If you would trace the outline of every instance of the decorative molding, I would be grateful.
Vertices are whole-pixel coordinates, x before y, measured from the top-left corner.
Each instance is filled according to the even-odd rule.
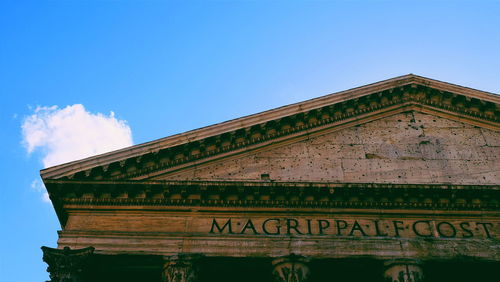
[[[188,181],[149,181],[145,182],[131,181],[112,182],[102,181],[89,181],[52,180],[45,183],[53,201],[57,213],[64,226],[66,219],[65,206],[123,206],[178,207],[182,206],[189,207],[197,206],[212,207],[254,207],[327,209],[334,208],[373,209],[406,209],[464,211],[500,211],[500,185],[466,185],[390,184],[357,183],[277,182],[264,181],[260,182]]]
[[[315,207],[315,208],[344,207],[375,208],[416,208],[468,210],[498,210],[500,206],[498,202],[500,198],[500,185],[459,185],[395,184],[351,183],[346,184],[316,183],[262,182],[174,182],[121,182],[117,183],[95,182],[86,183],[82,182],[61,181],[56,185],[48,182],[49,193],[68,204],[127,205],[169,205],[232,206]]]
[[[56,174],[57,168],[42,171],[43,178],[63,178],[96,180],[103,179],[115,180],[136,178],[166,169],[180,166],[184,164],[234,151],[303,132],[308,133],[316,129],[331,125],[341,124],[361,116],[375,115],[388,109],[401,108],[407,110],[413,106],[415,111],[420,108],[432,109],[447,115],[456,115],[462,120],[469,120],[475,124],[483,124],[500,131],[499,118],[500,114],[498,100],[495,95],[484,94],[480,95],[463,95],[432,88],[421,82],[406,82],[387,89],[333,102],[329,104],[322,104],[316,108],[294,112],[284,116],[277,116],[273,119],[267,120],[221,133],[206,136],[202,138],[194,137],[162,147],[155,146],[139,155],[126,157],[116,161],[102,163],[96,161],[85,169],[78,172]]]
[[[47,270],[50,274],[50,282],[82,282],[82,274],[88,262],[94,251],[94,247],[83,248],[85,249],[72,250],[68,247],[64,247],[64,249],[57,249],[46,247],[42,247],[43,255],[43,261],[48,264]]]

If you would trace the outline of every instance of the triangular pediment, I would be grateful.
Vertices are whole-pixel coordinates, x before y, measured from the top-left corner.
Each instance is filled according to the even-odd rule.
[[[43,179],[112,180],[220,179],[271,180],[357,182],[430,183],[498,183],[497,160],[491,157],[497,155],[500,126],[499,119],[500,99],[497,95],[413,75],[408,75],[291,105],[161,139],[112,152],[46,169],[41,172]],[[480,143],[466,143],[473,139]]]
[[[262,181],[358,183],[393,183],[404,184],[417,183],[434,184],[439,183],[462,184],[498,184],[500,169],[500,133],[461,122],[415,111],[410,111],[338,130],[333,127],[320,133],[296,138],[280,144],[274,144],[252,151],[178,170],[171,170],[146,179],[151,180]]]

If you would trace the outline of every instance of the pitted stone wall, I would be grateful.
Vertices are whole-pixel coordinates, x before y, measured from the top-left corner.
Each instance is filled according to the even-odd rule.
[[[244,180],[260,180],[262,174],[269,174],[270,180],[283,181],[308,181],[390,183],[441,183],[464,184],[498,184],[500,168],[500,133],[491,130],[475,127],[467,124],[417,112],[408,112],[339,131],[332,132],[295,143],[245,156],[203,165],[175,174],[170,174],[157,179]]]

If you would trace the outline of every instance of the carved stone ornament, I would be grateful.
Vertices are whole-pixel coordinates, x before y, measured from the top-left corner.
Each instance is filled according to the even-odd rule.
[[[167,260],[164,265],[163,272],[163,282],[193,282],[197,280],[197,269],[193,262],[195,260],[200,257],[196,255],[175,255],[177,256],[166,257],[165,259]]]
[[[275,277],[275,281],[284,282],[301,282],[306,281],[309,277],[309,269],[307,265],[309,260],[303,257],[291,254],[292,255],[275,259],[273,262],[274,269],[273,270],[273,276]]]
[[[68,247],[64,247],[64,249],[57,249],[46,247],[42,247],[43,255],[43,261],[48,264],[47,270],[50,275],[50,282],[82,282],[82,274],[90,258],[94,251],[94,247],[89,247],[82,249],[72,250]]]
[[[394,260],[386,262],[385,265],[386,269],[384,275],[385,281],[390,282],[424,282],[424,274],[422,269],[421,264],[418,260],[406,259],[401,259],[399,260]]]

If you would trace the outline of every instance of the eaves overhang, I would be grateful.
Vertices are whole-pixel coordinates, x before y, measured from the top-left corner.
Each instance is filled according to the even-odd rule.
[[[46,180],[46,186],[61,224],[65,226],[69,211],[89,210],[169,210],[198,211],[220,209],[228,210],[233,208],[240,210],[245,208],[271,210],[292,209],[308,213],[329,210],[355,211],[359,213],[364,210],[371,212],[378,210],[386,214],[392,210],[399,212],[417,210],[421,213],[433,213],[438,210],[442,213],[458,214],[489,213],[497,214],[500,206],[500,185],[413,184],[369,183],[355,183],[264,181],[180,181],[176,180],[162,181],[89,181],[67,180]]]
[[[181,167],[187,164],[255,146],[279,140],[295,134],[314,131],[326,126],[348,123],[370,116],[375,116],[388,111],[421,109],[441,113],[478,126],[484,126],[499,132],[500,95],[490,93],[410,74],[301,102],[179,134],[115,151],[41,170],[43,180],[57,179],[118,180],[147,178],[147,176],[165,168]]]

